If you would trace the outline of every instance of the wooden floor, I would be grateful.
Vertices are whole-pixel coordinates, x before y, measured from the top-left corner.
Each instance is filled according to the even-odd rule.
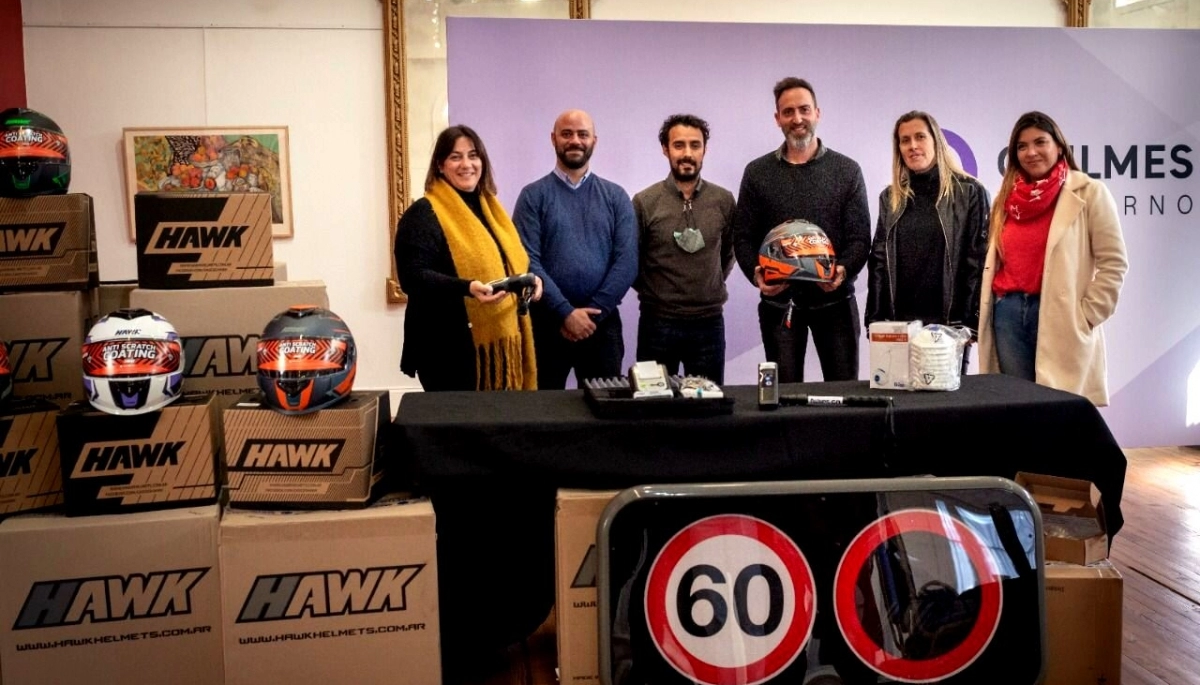
[[[1200,448],[1126,449],[1129,461],[1122,509],[1126,519],[1125,527],[1115,538],[1110,557],[1124,576],[1124,607],[1122,684],[1127,685],[1200,685]],[[556,685],[554,628],[552,619],[525,642],[508,649],[507,664],[498,664],[495,671],[463,685]]]

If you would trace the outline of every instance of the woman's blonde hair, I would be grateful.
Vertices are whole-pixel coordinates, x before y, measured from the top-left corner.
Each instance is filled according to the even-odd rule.
[[[900,148],[899,126],[914,120],[920,120],[925,123],[934,140],[935,163],[938,167],[939,187],[936,199],[951,198],[954,192],[954,173],[965,174],[956,156],[950,153],[950,148],[940,127],[933,116],[925,112],[914,110],[902,115],[896,122],[893,131],[893,154],[892,179],[890,187],[889,202],[893,213],[898,212],[913,195],[910,180],[911,173],[904,161]]]
[[[1019,135],[1028,128],[1035,128],[1049,133],[1054,141],[1060,148],[1070,170],[1080,170],[1074,159],[1072,150],[1060,128],[1050,116],[1038,111],[1032,111],[1024,114],[1017,120],[1011,132],[1005,157],[1006,166],[1001,186],[994,200],[990,217],[990,242],[997,247],[997,254],[1002,257],[1000,253],[1000,238],[1006,219],[1005,206],[1015,184],[1016,176],[1021,170],[1017,149]]]

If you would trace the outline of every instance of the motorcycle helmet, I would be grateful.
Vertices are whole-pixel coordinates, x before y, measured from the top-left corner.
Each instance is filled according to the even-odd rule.
[[[90,403],[97,409],[114,415],[134,415],[147,413],[164,407],[180,396],[184,363],[182,346],[176,330],[164,317],[143,309],[118,309],[97,321],[83,342],[83,368],[85,392]]]
[[[0,113],[0,197],[27,197],[66,193],[70,182],[70,157],[67,139],[60,127],[48,117],[35,111],[21,108],[11,108]]]
[[[791,220],[779,225],[767,233],[759,251],[759,264],[762,268],[763,281],[770,285],[791,281],[831,282],[835,277],[835,254],[832,244],[823,230],[814,224],[801,220]]]
[[[5,341],[0,340],[0,404],[4,403],[10,395],[12,390],[12,370],[10,364],[8,350],[8,346]]]
[[[257,377],[267,405],[279,412],[295,415],[310,413],[329,406],[347,397],[351,391],[356,371],[356,347],[351,333],[343,320],[331,311],[315,306],[302,305],[292,307],[274,317],[265,327],[257,347]]]

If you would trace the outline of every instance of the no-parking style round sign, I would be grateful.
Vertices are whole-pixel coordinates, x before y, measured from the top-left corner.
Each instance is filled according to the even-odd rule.
[[[815,616],[816,597],[811,568],[795,542],[770,523],[746,515],[718,515],[693,522],[672,537],[656,557],[649,571],[644,600],[645,615],[652,641],[663,658],[683,676],[705,685],[753,685],[769,679],[783,671],[801,654],[811,635]]]
[[[949,515],[931,509],[908,509],[891,513],[868,524],[848,546],[837,568],[834,585],[834,607],[837,624],[850,648],[863,663],[878,673],[898,681],[916,683],[939,681],[965,669],[986,650],[998,626],[1003,605],[1002,584],[997,565],[988,549],[970,527]],[[965,553],[975,578],[959,578],[961,584],[973,583],[979,594],[978,613],[971,627],[959,643],[940,654],[921,658],[896,653],[879,644],[867,631],[858,612],[859,593],[858,582],[866,566],[880,546],[896,536],[915,533],[940,536]],[[955,593],[965,592],[967,588],[957,587]],[[895,579],[883,579],[884,584]]]

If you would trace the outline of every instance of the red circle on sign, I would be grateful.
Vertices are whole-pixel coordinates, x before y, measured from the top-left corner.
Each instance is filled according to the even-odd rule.
[[[773,525],[759,519],[743,515],[719,515],[693,522],[671,538],[659,553],[650,568],[644,600],[646,617],[652,640],[659,652],[670,665],[686,677],[708,685],[753,685],[773,677],[790,665],[802,651],[810,636],[815,618],[815,589],[809,564],[795,542]],[[671,626],[669,612],[674,608],[673,589],[668,586],[672,573],[684,555],[702,543],[718,536],[741,536],[760,543],[777,556],[784,565],[785,577],[790,580],[794,606],[790,623],[783,627],[786,632],[778,644],[765,656],[747,664],[732,666],[711,663],[688,649]]]
[[[905,682],[921,683],[939,680],[956,674],[974,662],[990,642],[998,625],[1003,602],[1001,579],[990,554],[973,530],[957,519],[933,510],[910,509],[891,513],[867,525],[849,545],[839,564],[835,578],[834,610],[839,629],[854,653],[865,665],[884,676]],[[868,635],[859,618],[856,605],[856,591],[857,579],[874,551],[887,540],[902,534],[917,532],[931,533],[961,543],[980,582],[981,598],[979,612],[971,631],[962,642],[944,654],[928,659],[909,659],[890,654]]]

